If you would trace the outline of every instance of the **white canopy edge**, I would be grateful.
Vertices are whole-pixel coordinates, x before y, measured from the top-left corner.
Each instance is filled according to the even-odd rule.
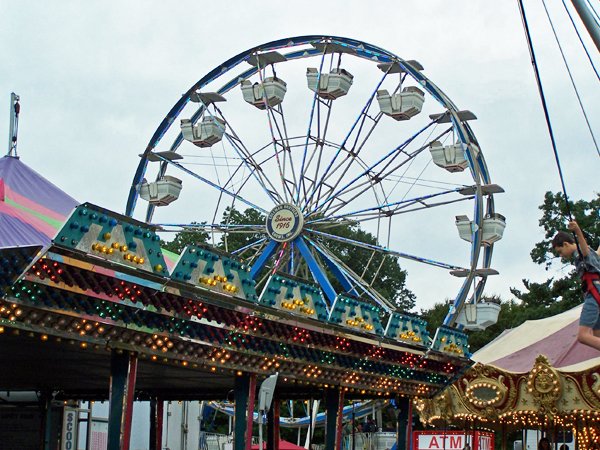
[[[472,360],[484,364],[490,364],[509,355],[527,347],[562,329],[574,321],[578,321],[582,307],[581,305],[554,316],[536,320],[528,320],[518,327],[504,331],[501,335],[484,347],[473,354]],[[577,366],[584,364],[589,367],[590,362],[586,361],[567,367]],[[566,366],[560,370],[569,370]]]

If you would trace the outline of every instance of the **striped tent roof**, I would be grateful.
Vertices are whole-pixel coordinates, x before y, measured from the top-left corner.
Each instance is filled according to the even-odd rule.
[[[554,367],[564,372],[576,372],[600,365],[600,351],[579,343],[576,339],[579,325],[578,323],[582,305],[554,316],[537,320],[530,320],[515,328],[507,330],[472,356],[473,360],[482,364],[491,365],[509,372],[521,373],[530,371],[538,355],[545,355]]]
[[[0,247],[22,246],[29,245],[47,245],[62,226],[73,209],[79,202],[74,199],[15,157],[6,156],[0,159]]]

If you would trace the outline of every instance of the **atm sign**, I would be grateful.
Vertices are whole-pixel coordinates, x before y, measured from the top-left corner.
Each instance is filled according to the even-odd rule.
[[[451,431],[447,432],[431,431],[415,431],[413,434],[413,450],[463,450],[467,443],[471,446],[472,450],[494,450],[494,437],[492,433],[476,431]]]

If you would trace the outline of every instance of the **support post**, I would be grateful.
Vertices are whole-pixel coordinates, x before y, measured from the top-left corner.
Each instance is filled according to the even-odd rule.
[[[336,450],[341,450],[342,446],[343,424],[343,414],[344,394],[344,390],[340,386],[338,394],[338,402],[336,426]]]
[[[111,356],[111,368],[110,387],[109,408],[108,441],[107,450],[129,450],[134,396],[137,371],[137,355],[113,350]]]
[[[397,450],[410,450],[410,433],[409,431],[412,427],[412,405],[409,398],[398,398],[397,433]]]
[[[274,409],[270,408],[267,412],[267,429],[266,438],[267,436],[266,450],[275,450],[274,444],[276,439],[275,434],[275,426]]]
[[[583,0],[571,0],[572,3],[588,32],[597,48],[600,52],[600,29],[588,7]]]
[[[233,450],[249,450],[251,445],[254,407],[254,400],[256,388],[256,375],[252,374],[244,374],[235,378],[234,393],[235,408],[234,413],[234,433]]]
[[[43,443],[42,450],[52,450],[52,393],[48,392],[42,392],[42,400],[44,409],[43,426]]]
[[[162,431],[163,425],[164,405],[163,400],[157,397],[153,397],[150,402],[150,427],[149,450],[162,450]]]
[[[326,427],[325,446],[325,450],[338,450],[338,438],[341,438],[341,426],[339,437],[337,430],[338,424],[341,420],[340,415],[340,408],[344,403],[340,400],[343,398],[343,394],[339,388],[332,388],[325,391],[326,413]]]
[[[280,401],[277,399],[275,399],[272,408],[274,421],[273,428],[273,432],[274,436],[273,439],[274,447],[273,445],[274,450],[279,450],[280,436]]]
[[[280,403],[278,399],[274,399],[273,402],[272,407],[268,410],[267,415],[267,443],[266,450],[279,450],[280,428]]]

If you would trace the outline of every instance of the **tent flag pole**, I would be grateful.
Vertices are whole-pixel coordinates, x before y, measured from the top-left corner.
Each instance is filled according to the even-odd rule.
[[[18,123],[20,108],[19,102],[20,98],[15,92],[11,93],[10,109],[9,138],[8,147],[8,151],[7,156],[17,157],[17,143]]]

